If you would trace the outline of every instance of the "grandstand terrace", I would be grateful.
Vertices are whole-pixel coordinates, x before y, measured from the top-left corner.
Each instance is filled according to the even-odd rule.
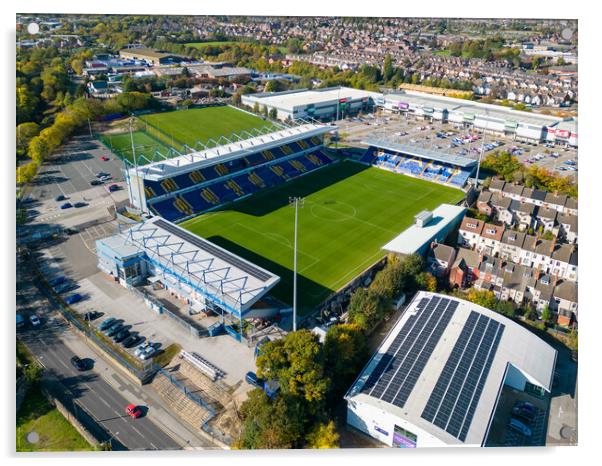
[[[191,300],[198,307],[211,309],[218,312],[225,311],[235,317],[242,319],[246,312],[280,280],[278,276],[242,258],[159,217],[154,218],[134,226],[127,231],[106,239],[99,240],[99,250],[109,248],[113,256],[123,255],[128,261],[128,271],[134,274],[156,277],[168,288],[173,290],[179,295]],[[146,266],[132,267],[132,261],[145,261]],[[123,278],[128,281],[135,281],[141,277],[132,275]]]
[[[416,177],[456,187],[463,188],[473,172],[477,162],[470,158],[400,142],[391,136],[384,136],[378,135],[363,141],[369,147],[360,160],[361,162],[394,172]]]
[[[132,204],[144,210],[148,210],[171,221],[178,221],[195,216],[224,204],[250,195],[260,190],[278,185],[334,162],[335,158],[323,151],[323,135],[333,127],[310,123],[290,127],[225,144],[209,147],[170,159],[151,163],[142,167],[132,168],[128,171]]]

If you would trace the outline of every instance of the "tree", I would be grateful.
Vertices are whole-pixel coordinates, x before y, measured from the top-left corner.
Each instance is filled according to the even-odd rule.
[[[37,123],[33,122],[20,123],[22,124],[17,125],[16,132],[16,136],[17,154],[24,155],[27,151],[28,145],[32,138],[38,135],[40,131],[40,127]]]
[[[326,374],[332,382],[331,390],[332,394],[331,398],[336,399],[346,390],[356,377],[367,357],[366,341],[360,326],[351,324],[341,324],[332,326],[327,331],[323,347],[324,355],[324,365]]]
[[[268,92],[280,92],[286,90],[287,88],[286,84],[281,80],[275,79],[270,79],[272,80],[268,81],[265,87],[265,91]]]
[[[256,101],[253,106],[253,113],[259,114],[260,110],[259,103]]]
[[[276,108],[274,107],[270,109],[269,114],[269,118],[273,120],[276,120],[278,116],[278,113]]]
[[[546,304],[542,310],[541,319],[545,324],[551,324],[552,322],[552,314],[548,304]]]
[[[333,421],[329,421],[327,424],[322,423],[318,424],[306,435],[306,448],[319,449],[339,448],[339,443],[340,437]]]
[[[385,82],[389,82],[392,78],[394,74],[394,68],[392,63],[392,59],[391,54],[387,53],[384,60],[383,71],[383,78]]]
[[[489,309],[495,310],[498,301],[493,292],[488,290],[478,290],[473,288],[469,290],[467,296],[468,300],[476,304]]]
[[[308,416],[302,403],[293,397],[278,395],[274,400],[270,400],[262,390],[256,389],[250,392],[248,397],[241,406],[241,416],[243,420],[243,426],[241,434],[234,444],[234,448],[245,449],[289,449],[298,446],[304,432],[304,424],[308,421]]]
[[[524,315],[525,319],[529,320],[534,321],[537,319],[538,315],[536,310],[531,303],[527,303],[527,304],[524,310]]]
[[[41,379],[42,373],[42,368],[37,364],[31,362],[24,370],[24,377],[27,383],[31,385],[35,385],[39,383]]]
[[[135,92],[123,92],[117,96],[116,101],[123,109],[123,110],[127,112],[144,109],[149,107],[152,101],[152,97],[150,94],[138,92],[134,91]]]
[[[429,272],[422,272],[416,276],[416,282],[419,288],[431,292],[437,292],[437,281],[435,277]]]
[[[505,316],[510,318],[514,317],[515,310],[513,304],[511,303],[512,302],[499,300],[496,305],[494,310],[499,313]]]
[[[330,385],[330,380],[324,375],[323,360],[323,353],[317,336],[305,329],[287,334],[284,338],[269,342],[262,346],[262,352],[258,357],[256,363],[258,370],[258,376],[266,379],[278,381],[283,393],[301,397],[310,402],[322,402]]]

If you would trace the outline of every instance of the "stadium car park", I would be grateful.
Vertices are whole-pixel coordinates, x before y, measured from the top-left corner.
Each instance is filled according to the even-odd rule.
[[[425,207],[434,208],[442,202],[457,203],[464,195],[460,189],[474,172],[480,140],[448,147],[455,134],[468,134],[450,124],[416,122],[394,115],[379,117],[342,122],[339,131],[347,134],[347,141],[376,143],[360,163],[337,161],[322,149],[320,138],[333,128],[310,124],[273,128],[259,135],[251,130],[250,142],[238,156],[234,147],[198,148],[204,155],[197,160],[193,155],[159,161],[125,172],[131,184],[122,184],[124,163],[104,145],[85,137],[75,137],[57,158],[47,165],[29,196],[42,202],[34,221],[75,226],[78,233],[46,249],[40,269],[50,279],[65,276],[69,279],[55,284],[65,296],[77,293],[83,298],[72,306],[81,316],[99,310],[103,316],[90,321],[97,328],[110,317],[123,324],[130,333],[141,336],[141,341],[126,350],[133,355],[138,344],[151,341],[159,350],[175,343],[206,358],[223,372],[223,382],[234,388],[254,367],[254,347],[267,332],[276,338],[282,332],[274,318],[274,310],[286,310],[290,304],[292,248],[290,243],[293,211],[287,204],[288,196],[307,196],[300,227],[306,232],[321,228],[326,230],[299,247],[301,289],[315,294],[300,311],[308,315],[325,298],[354,277],[341,272],[350,267],[356,275],[385,254],[380,247],[411,224],[414,215]],[[366,229],[362,237],[374,232],[374,243],[355,263],[330,270],[317,254],[330,257],[333,251],[318,251],[326,238],[343,238],[350,225]],[[380,204],[390,209],[393,198],[375,198],[375,190],[365,189],[369,185],[387,185],[393,196],[410,189],[424,202],[402,208],[388,224],[382,217],[375,226],[374,215],[362,215],[362,204],[371,212]],[[106,207],[124,202],[129,197],[134,205],[155,214],[154,218],[133,226],[113,222],[76,228],[106,213]],[[508,434],[506,421],[490,429],[498,444],[527,443],[537,445],[544,429],[535,426],[529,440],[516,438],[516,431]],[[417,156],[411,159],[389,149],[379,131],[386,127],[387,138],[394,137],[401,146],[418,148]],[[206,335],[219,324],[227,333],[211,337],[200,337],[181,321],[192,321]],[[89,206],[60,213],[56,199],[60,195],[73,204],[80,202]],[[215,276],[221,292],[209,291],[207,276],[222,268],[226,275]],[[503,146],[530,147],[533,154],[533,146],[486,135],[485,144],[500,140]],[[255,325],[254,339],[242,339],[243,318]],[[183,281],[182,267],[199,271],[197,283]],[[101,186],[90,186],[100,172],[109,172],[112,179]],[[268,229],[261,248],[247,240]],[[415,159],[421,163],[417,179],[395,173],[413,173]],[[562,151],[557,161],[576,160],[576,153]],[[117,181],[124,188],[110,194],[104,187]],[[310,268],[317,264],[329,279],[311,274]],[[407,164],[407,172],[386,166],[394,157],[397,168]],[[220,163],[228,153],[226,173],[211,158]],[[244,157],[248,166],[236,168],[235,161]],[[127,290],[135,285],[148,297]],[[290,328],[290,313],[286,313],[282,323]],[[280,300],[275,303],[265,299],[270,293]],[[429,166],[437,166],[437,173],[429,177]],[[244,392],[252,388],[248,383],[236,390]],[[546,412],[544,405],[538,410],[540,421]],[[203,260],[219,266],[198,266]],[[263,158],[256,163],[251,158],[261,153]],[[162,308],[150,306],[148,296]],[[431,151],[445,154],[428,158]],[[343,191],[352,197],[341,201]],[[164,238],[151,231],[158,227]],[[207,240],[193,240],[197,233]],[[284,260],[277,258],[290,253],[291,257]],[[365,203],[368,197],[376,204]],[[180,315],[179,320],[167,316]]]

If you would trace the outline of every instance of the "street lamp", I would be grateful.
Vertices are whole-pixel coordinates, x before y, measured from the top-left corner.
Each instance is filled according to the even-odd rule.
[[[289,197],[289,205],[294,206],[295,210],[294,235],[294,266],[293,289],[293,331],[296,331],[297,327],[297,321],[296,317],[297,311],[297,251],[298,211],[299,207],[303,208],[304,201],[304,197]]]

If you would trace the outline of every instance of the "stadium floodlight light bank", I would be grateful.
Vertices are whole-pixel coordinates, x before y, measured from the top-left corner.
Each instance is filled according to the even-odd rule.
[[[299,207],[303,208],[304,202],[304,197],[289,197],[289,204],[294,207],[295,211],[294,232],[294,264],[293,297],[293,331],[296,331],[297,323],[296,314],[297,316],[297,252],[298,246],[298,211]]]

